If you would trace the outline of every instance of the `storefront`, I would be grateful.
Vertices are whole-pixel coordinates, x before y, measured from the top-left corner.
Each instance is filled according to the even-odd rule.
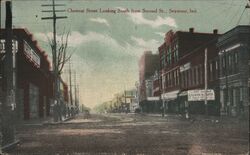
[[[16,102],[17,114],[20,119],[29,119],[45,117],[49,115],[50,107],[50,101],[53,95],[53,77],[50,68],[50,63],[47,54],[38,46],[37,41],[33,38],[32,34],[25,29],[13,29],[14,46],[17,50],[13,56],[14,64],[15,64],[13,69],[14,75],[14,82],[16,86]],[[5,40],[4,36],[5,30],[1,29],[0,37],[1,39],[1,44],[0,49],[1,53],[5,53]],[[4,84],[0,83],[0,88]],[[4,73],[1,69],[1,74],[5,74]],[[4,65],[1,61],[2,65]]]
[[[162,99],[163,104],[163,108],[165,108],[165,112],[171,113],[175,113],[179,112],[179,108],[177,99],[179,91],[180,90],[176,90],[171,92],[165,93],[163,93],[161,97]]]

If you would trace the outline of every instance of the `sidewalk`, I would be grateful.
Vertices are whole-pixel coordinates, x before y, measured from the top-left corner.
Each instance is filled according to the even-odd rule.
[[[36,119],[24,120],[20,122],[20,125],[35,126],[49,125],[53,125],[60,124],[69,120],[73,119],[76,116],[73,116],[65,118],[63,116],[62,121],[54,122],[54,121],[53,117],[40,118]]]
[[[170,113],[172,114],[165,114],[165,117],[163,118],[172,118],[181,119],[186,120],[184,119],[191,121],[197,121],[206,122],[206,121],[208,122],[217,123],[221,122],[226,123],[234,123],[232,122],[236,123],[241,122],[248,123],[249,121],[249,119],[240,119],[239,117],[225,116],[214,116],[198,115],[190,114],[189,119],[186,119],[184,115],[178,114],[174,114]],[[157,114],[144,113],[139,115],[142,115],[154,117],[162,117],[162,114],[158,114]]]

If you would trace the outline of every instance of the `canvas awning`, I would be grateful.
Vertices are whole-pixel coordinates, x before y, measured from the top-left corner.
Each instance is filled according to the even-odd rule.
[[[179,92],[179,90],[175,90],[177,91],[173,91],[171,92],[165,93],[161,95],[162,99],[168,101],[168,100],[172,100],[176,99]]]
[[[147,97],[147,100],[150,101],[159,101],[159,97],[155,96],[157,97]]]

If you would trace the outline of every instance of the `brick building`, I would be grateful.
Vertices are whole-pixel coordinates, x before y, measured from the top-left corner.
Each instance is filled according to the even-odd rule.
[[[211,68],[207,70],[211,72],[211,79],[209,79],[209,88],[215,88],[214,84],[218,75],[213,72],[218,64],[215,59],[219,51],[216,48],[216,40],[218,37],[217,30],[214,30],[213,33],[202,33],[194,32],[194,28],[190,28],[188,32],[181,31],[173,32],[172,30],[167,33],[164,39],[164,43],[158,48],[160,57],[161,85],[161,98],[164,104],[165,110],[169,112],[183,112],[184,106],[185,101],[187,101],[187,91],[195,89],[204,89],[204,51],[206,47],[208,50],[208,61]],[[193,112],[204,113],[204,106],[202,102],[198,102],[194,104],[190,103],[190,110]]]
[[[17,102],[17,111],[20,118],[25,119],[47,117],[50,113],[50,102],[52,98],[53,94],[53,78],[52,74],[50,70],[50,63],[48,59],[48,55],[38,46],[37,41],[33,38],[32,34],[25,29],[13,29],[13,44],[17,50],[16,54],[12,57],[16,60],[15,67],[17,94],[16,98]],[[1,29],[0,36],[1,40],[0,45],[1,62],[0,60],[1,71],[0,72],[2,78],[4,73],[3,67],[4,63],[3,62],[5,50],[5,29]],[[3,78],[0,84],[0,89],[3,90]]]
[[[147,50],[141,57],[139,63],[139,84],[140,82],[139,89],[139,102],[141,107],[144,112],[154,112],[154,107],[158,105],[155,104],[158,104],[159,100],[153,96],[154,89],[153,87],[154,79],[154,75],[159,69],[159,55],[157,54],[152,54],[152,52],[148,51]]]
[[[250,26],[238,26],[222,35],[219,39],[217,45],[220,50],[219,61],[220,59],[220,85],[221,107],[221,114],[224,115],[237,116],[245,113],[247,117],[249,113],[250,80],[250,56],[249,52],[250,38]]]

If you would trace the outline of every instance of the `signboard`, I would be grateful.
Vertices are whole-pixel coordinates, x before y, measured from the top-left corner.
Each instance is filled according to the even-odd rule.
[[[204,101],[205,99],[205,90],[188,90],[188,101]],[[215,100],[215,95],[214,90],[210,89],[208,89],[207,92],[207,100]]]
[[[35,64],[35,66],[39,68],[40,66],[40,58],[38,54],[29,46],[27,42],[25,42],[24,45],[24,53],[27,57],[28,58]]]
[[[191,65],[191,63],[189,62],[181,66],[180,67],[180,72],[186,71],[186,70],[190,69]]]
[[[157,97],[147,97],[147,100],[150,101],[157,101],[161,98]]]

